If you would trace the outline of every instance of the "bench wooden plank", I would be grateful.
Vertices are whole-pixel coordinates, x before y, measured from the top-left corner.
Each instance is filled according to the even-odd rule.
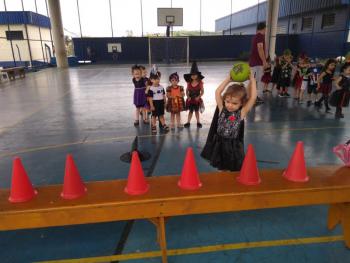
[[[204,173],[200,175],[203,187],[195,191],[189,191],[181,190],[177,185],[180,176],[166,176],[147,178],[151,187],[149,192],[140,196],[130,196],[123,192],[127,180],[117,180],[87,183],[88,193],[84,196],[75,200],[64,200],[59,196],[63,186],[57,185],[38,187],[38,195],[30,202],[15,204],[8,203],[9,190],[0,190],[0,230],[10,230],[30,228],[46,227],[136,219],[148,219],[156,226],[158,239],[162,252],[162,262],[167,263],[165,219],[174,216],[271,208],[325,204],[330,204],[328,219],[328,229],[334,228],[340,222],[343,227],[345,245],[350,248],[350,168],[335,166],[326,166],[307,169],[311,181],[304,183],[297,183],[291,182],[282,177],[283,170],[279,169],[259,171],[263,182],[257,186],[245,186],[240,184],[235,180],[239,173]]]
[[[64,200],[60,198],[61,185],[38,187],[39,194],[30,202],[18,204],[12,204],[7,201],[9,190],[0,190],[0,230],[66,225],[134,219],[164,217],[193,214],[220,212],[307,205],[345,203],[350,201],[350,169],[343,167],[309,168],[310,181],[306,183],[295,183],[288,181],[281,176],[283,170],[269,170],[261,171],[262,183],[258,186],[245,186],[238,183],[235,179],[239,173],[205,173],[200,175],[204,187],[196,191],[184,191],[177,187],[178,176],[165,176],[148,178],[151,188],[149,192],[141,196],[130,196],[124,193],[125,180],[119,180],[87,183],[88,194],[78,200]]]

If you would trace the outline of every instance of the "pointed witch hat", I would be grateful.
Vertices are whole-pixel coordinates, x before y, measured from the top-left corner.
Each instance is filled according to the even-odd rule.
[[[154,78],[159,78],[161,77],[161,73],[158,71],[158,67],[154,64],[151,69],[150,74],[150,78],[156,79]]]
[[[198,69],[198,67],[196,62],[195,60],[192,64],[190,73],[184,74],[184,78],[186,82],[191,82],[191,75],[193,75],[197,74],[199,78],[199,80],[202,80],[204,77]]]

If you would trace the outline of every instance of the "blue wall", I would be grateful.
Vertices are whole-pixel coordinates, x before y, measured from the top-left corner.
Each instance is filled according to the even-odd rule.
[[[148,38],[136,37],[122,37],[120,38],[73,38],[75,54],[79,60],[91,60],[87,54],[87,47],[91,48],[93,54],[92,59],[98,61],[96,62],[112,61],[112,54],[108,52],[107,43],[121,43],[122,49],[122,53],[118,53],[118,61],[124,62],[128,62],[143,63],[148,60]]]
[[[190,37],[190,43],[189,41],[190,51],[190,60],[203,60],[222,59],[239,58],[242,53],[250,50],[252,36],[246,35],[244,36],[196,36]]]
[[[87,47],[91,48],[94,54],[92,60],[95,62],[105,63],[112,62],[112,54],[107,52],[107,43],[122,43],[122,52],[118,57],[118,63],[148,63],[148,38],[128,37],[124,38],[73,38],[75,54],[79,60],[91,60],[87,55]],[[349,49],[349,44],[344,42],[344,32],[325,32],[327,33],[291,35],[278,35],[276,42],[276,52],[279,56],[286,48],[290,48],[294,55],[304,52],[312,57],[324,58],[335,57],[345,54]],[[242,54],[250,51],[251,45],[252,35],[230,36],[193,36],[189,37],[190,55],[190,60],[214,60],[239,59]]]
[[[13,62],[15,61],[0,61],[0,66],[4,68],[9,68],[17,66],[17,67],[22,66],[27,68],[30,64],[30,61],[16,61],[16,63]],[[33,60],[32,63],[32,67],[35,68],[47,67],[49,65],[46,63],[41,61]]]

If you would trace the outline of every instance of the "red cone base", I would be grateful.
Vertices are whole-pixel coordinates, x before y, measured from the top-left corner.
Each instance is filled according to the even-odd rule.
[[[129,172],[127,185],[124,190],[127,194],[132,195],[140,195],[146,193],[149,189],[149,185],[146,181],[142,167],[137,151],[132,152],[132,157],[131,164]]]
[[[33,187],[20,159],[21,158],[16,157],[13,161],[12,177],[11,190],[10,195],[8,200],[12,203],[16,203],[25,202],[31,200],[37,193],[37,192]]]
[[[258,170],[257,165],[255,152],[253,146],[249,143],[247,152],[243,162],[239,177],[237,177],[237,181],[245,185],[257,185],[261,183],[261,181]]]
[[[190,146],[187,150],[185,159],[184,163],[180,180],[178,182],[178,186],[183,189],[186,190],[194,190],[199,189],[202,185],[199,178],[199,174],[197,170],[196,164],[193,152],[193,150]]]
[[[285,172],[284,170],[283,176],[287,179],[294,182],[307,182],[309,179],[307,172],[304,155],[304,151],[303,142],[299,141],[297,144],[292,157],[289,163],[288,167]]]
[[[64,199],[75,199],[80,197],[85,194],[87,190],[81,178],[78,170],[71,154],[68,154],[66,158],[65,174],[64,179],[63,190],[60,196]]]

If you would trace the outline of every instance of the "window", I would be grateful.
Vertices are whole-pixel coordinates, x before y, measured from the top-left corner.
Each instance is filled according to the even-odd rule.
[[[279,34],[286,34],[287,32],[287,30],[288,26],[283,24],[282,25],[278,25],[277,28],[276,33]]]
[[[313,25],[313,18],[311,17],[303,17],[302,20],[302,31],[307,30],[311,30]]]
[[[333,26],[335,23],[335,13],[329,13],[327,14],[323,14],[322,17],[322,28],[329,27]]]
[[[7,40],[22,40],[24,39],[23,35],[23,31],[6,31],[6,36]]]
[[[292,30],[295,31],[297,30],[297,23],[293,23],[292,26]]]

